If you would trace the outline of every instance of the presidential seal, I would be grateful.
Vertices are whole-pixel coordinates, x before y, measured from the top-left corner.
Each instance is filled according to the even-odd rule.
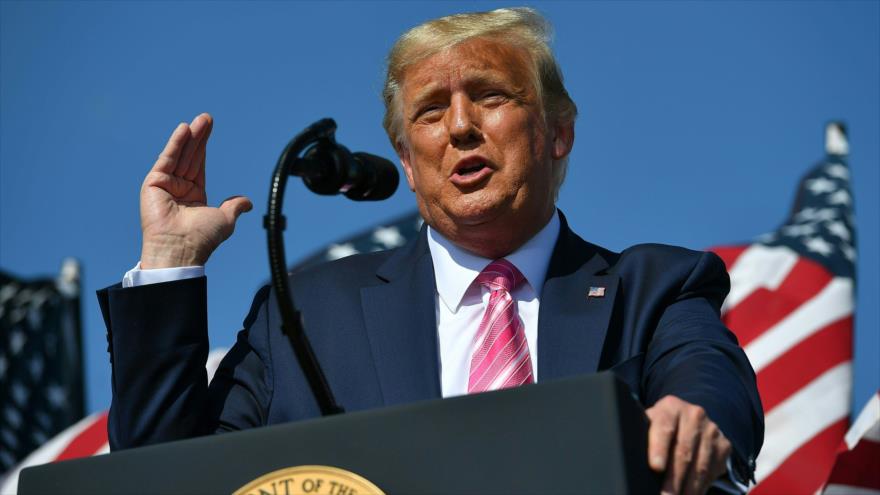
[[[381,495],[385,495],[378,487],[366,479],[354,473],[334,467],[317,465],[306,465],[280,469],[264,475],[254,480],[235,491],[233,495]]]

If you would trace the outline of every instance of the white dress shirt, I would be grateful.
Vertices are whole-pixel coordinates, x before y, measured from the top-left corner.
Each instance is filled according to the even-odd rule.
[[[428,243],[433,262],[436,285],[436,297],[435,301],[440,363],[441,389],[443,397],[467,394],[471,357],[474,350],[474,339],[491,295],[488,289],[474,282],[479,273],[493,260],[478,256],[459,247],[429,227],[428,232]],[[537,381],[537,331],[541,291],[554,246],[559,235],[560,221],[555,213],[546,226],[516,251],[505,257],[525,276],[525,281],[511,293],[516,304],[518,313],[523,322],[532,365],[533,378]]]

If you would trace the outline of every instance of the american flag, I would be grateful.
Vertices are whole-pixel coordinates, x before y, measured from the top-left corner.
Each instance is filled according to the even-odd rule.
[[[65,260],[59,279],[23,280],[0,271],[0,476],[30,452],[84,416],[83,376],[79,308],[79,266],[75,260]]]
[[[722,308],[722,319],[737,335],[757,375],[758,386],[764,409],[766,433],[763,448],[757,460],[755,493],[814,493],[822,487],[830,471],[840,442],[847,430],[850,407],[852,376],[852,347],[855,262],[856,258],[853,207],[846,157],[848,150],[844,127],[839,123],[830,123],[826,130],[826,157],[802,178],[790,216],[781,227],[749,244],[712,249],[726,262],[731,279],[731,291]]]
[[[292,272],[306,267],[356,254],[385,250],[399,247],[417,236],[423,223],[421,216],[416,212],[411,212],[395,218],[387,222],[369,228],[355,234],[344,240],[338,241],[308,256],[291,268]]]

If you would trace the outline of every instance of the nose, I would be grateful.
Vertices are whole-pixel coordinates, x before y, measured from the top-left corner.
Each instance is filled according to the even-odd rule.
[[[479,114],[478,110],[467,94],[455,93],[451,98],[449,111],[447,113],[447,127],[450,138],[450,144],[455,147],[462,147],[470,144],[477,143],[483,138],[480,129]]]

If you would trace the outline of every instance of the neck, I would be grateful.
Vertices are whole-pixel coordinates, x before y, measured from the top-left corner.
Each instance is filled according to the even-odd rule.
[[[514,252],[532,238],[546,226],[556,212],[555,205],[550,211],[536,216],[532,219],[521,219],[517,222],[494,222],[499,225],[435,225],[429,222],[430,226],[456,245],[476,255],[489,259],[497,259],[502,258]]]

